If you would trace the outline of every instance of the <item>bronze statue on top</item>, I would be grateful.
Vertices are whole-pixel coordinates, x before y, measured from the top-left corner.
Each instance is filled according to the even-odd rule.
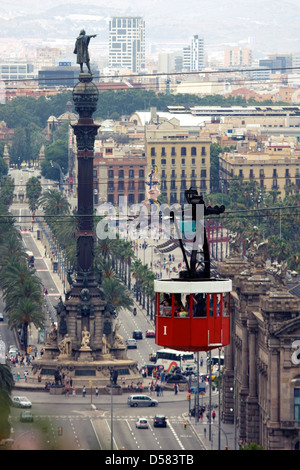
[[[79,35],[76,40],[74,52],[74,54],[77,54],[77,63],[80,64],[80,72],[83,73],[83,63],[85,63],[87,67],[90,74],[92,74],[90,67],[90,60],[89,56],[88,47],[90,40],[90,38],[93,38],[97,36],[95,35],[87,35],[85,34],[85,30],[81,30]]]

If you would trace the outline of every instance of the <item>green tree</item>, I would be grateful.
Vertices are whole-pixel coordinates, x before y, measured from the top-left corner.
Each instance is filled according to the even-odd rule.
[[[121,308],[131,309],[133,305],[133,301],[128,290],[115,278],[104,278],[102,283],[102,287],[105,294],[106,300],[112,303],[115,307],[117,314]]]
[[[68,168],[68,144],[67,139],[58,139],[49,146],[45,148],[45,159],[42,164],[42,169],[41,173],[46,179],[60,180],[60,170],[52,163],[57,163],[60,167],[62,172],[65,174]]]
[[[51,189],[44,192],[41,196],[39,200],[39,206],[42,206],[46,217],[55,215],[59,216],[64,215],[70,215],[70,205],[67,199],[58,191]]]
[[[14,384],[13,377],[10,369],[7,364],[0,364],[0,440],[9,438],[11,429],[10,428],[9,417],[10,413],[11,399],[11,394]]]
[[[39,179],[35,177],[32,177],[27,181],[26,186],[26,197],[27,197],[30,210],[33,212],[37,209],[38,205],[38,201],[41,195],[42,191],[42,189],[41,184]]]

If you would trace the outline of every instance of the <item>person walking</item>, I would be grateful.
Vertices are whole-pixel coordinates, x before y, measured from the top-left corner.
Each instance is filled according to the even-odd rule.
[[[84,384],[82,391],[83,398],[84,397],[86,396],[86,389]]]

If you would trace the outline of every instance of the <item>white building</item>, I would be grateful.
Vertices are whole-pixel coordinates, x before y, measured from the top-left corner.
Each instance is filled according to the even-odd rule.
[[[111,69],[128,70],[134,73],[138,73],[145,68],[145,23],[142,17],[112,17],[109,22],[109,66]]]
[[[191,40],[191,44],[183,49],[184,64],[183,62],[184,69],[190,72],[197,71],[201,71],[204,67],[204,39],[199,37],[198,35],[194,35]]]

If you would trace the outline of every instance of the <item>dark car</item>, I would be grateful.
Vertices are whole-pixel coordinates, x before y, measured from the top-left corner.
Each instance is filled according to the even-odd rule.
[[[167,425],[167,420],[165,416],[163,415],[158,415],[154,417],[153,426],[156,427],[166,427]]]
[[[143,335],[142,331],[138,330],[134,330],[132,334],[132,337],[135,339],[143,339]]]
[[[187,378],[182,374],[169,374],[166,379],[166,382],[169,383],[185,383],[187,382]]]

